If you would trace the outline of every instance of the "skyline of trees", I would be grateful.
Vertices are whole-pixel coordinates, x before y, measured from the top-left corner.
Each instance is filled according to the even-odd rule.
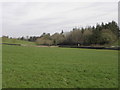
[[[83,28],[84,27],[80,28],[73,28],[73,30],[69,32],[64,32],[62,29],[61,33],[55,33],[51,35],[49,34],[51,33],[43,33],[42,35],[38,36],[29,36],[18,38],[16,39],[23,40],[34,42],[39,45],[79,45],[77,44],[84,45],[90,45],[94,44],[95,45],[97,44],[102,45],[109,44],[113,43],[118,40],[119,36],[120,38],[119,28],[116,22],[114,21],[106,23],[101,22],[103,23],[100,24],[95,25],[97,26],[90,26]],[[7,37],[9,38],[8,35]]]

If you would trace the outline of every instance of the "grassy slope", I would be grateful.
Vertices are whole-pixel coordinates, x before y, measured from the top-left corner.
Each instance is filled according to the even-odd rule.
[[[18,44],[31,45],[35,45],[35,43],[27,41],[20,40],[14,39],[10,39],[6,38],[2,40],[2,43],[7,43],[14,44]]]
[[[0,90],[2,87],[2,45],[0,45]]]
[[[66,87],[85,88],[97,88],[110,88],[117,87],[117,80],[118,80],[117,76],[118,66],[117,68],[118,60],[118,55],[117,51],[107,50],[95,50],[68,48],[49,48],[29,47],[11,46],[3,45],[3,88],[18,87],[22,87],[26,88],[30,87],[35,88],[42,88],[46,87],[46,88],[50,87],[55,88],[61,87],[66,88]]]

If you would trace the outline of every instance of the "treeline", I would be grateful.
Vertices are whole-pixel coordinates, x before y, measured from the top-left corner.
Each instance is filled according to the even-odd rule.
[[[16,39],[21,40],[22,40],[34,42],[38,39],[36,38],[40,38],[40,36],[32,36],[28,37],[30,36],[23,37],[23,36]]]
[[[49,45],[100,45],[111,44],[117,41],[119,36],[119,28],[116,22],[114,21],[107,23],[97,24],[95,28],[95,26],[90,27],[92,26],[90,26],[86,28],[73,28],[73,30],[69,32],[64,33],[63,31],[60,33],[56,33],[52,35],[44,33],[45,34],[41,35],[42,36],[36,39],[36,44]]]
[[[111,21],[113,22],[105,23],[98,24],[95,26],[89,26],[85,28],[73,28],[73,30],[69,32],[63,32],[63,31],[62,29],[61,33],[55,33],[52,35],[49,34],[51,33],[44,33],[40,36],[30,36],[17,38],[17,39],[22,40],[24,40],[34,42],[38,45],[84,45],[82,46],[88,45],[86,46],[91,45],[102,45],[111,44],[117,41],[119,36],[120,36],[119,33],[119,28],[116,22],[115,21]]]

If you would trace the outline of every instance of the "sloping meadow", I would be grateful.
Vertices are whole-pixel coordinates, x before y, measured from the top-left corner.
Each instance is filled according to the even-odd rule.
[[[117,88],[118,86],[118,51],[114,50],[100,50],[72,48],[65,48],[53,47],[55,48],[49,47],[26,47],[18,46],[2,45],[3,49],[2,54],[3,58],[3,82],[2,84],[3,88]]]

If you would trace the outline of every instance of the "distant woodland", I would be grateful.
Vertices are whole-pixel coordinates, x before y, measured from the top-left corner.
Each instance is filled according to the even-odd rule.
[[[31,36],[16,38],[19,40],[23,40],[27,41],[34,42],[38,45],[76,45],[83,46],[100,45],[108,45],[113,43],[117,41],[118,41],[118,40],[120,36],[119,32],[119,28],[116,22],[114,21],[111,22],[98,24],[95,26],[90,26],[83,28],[74,28],[69,32],[64,32],[62,29],[61,33],[55,33],[51,35],[49,34],[51,33],[44,33],[40,36],[39,37],[37,36]],[[3,41],[4,39],[5,38],[13,38],[8,36],[3,36]]]

